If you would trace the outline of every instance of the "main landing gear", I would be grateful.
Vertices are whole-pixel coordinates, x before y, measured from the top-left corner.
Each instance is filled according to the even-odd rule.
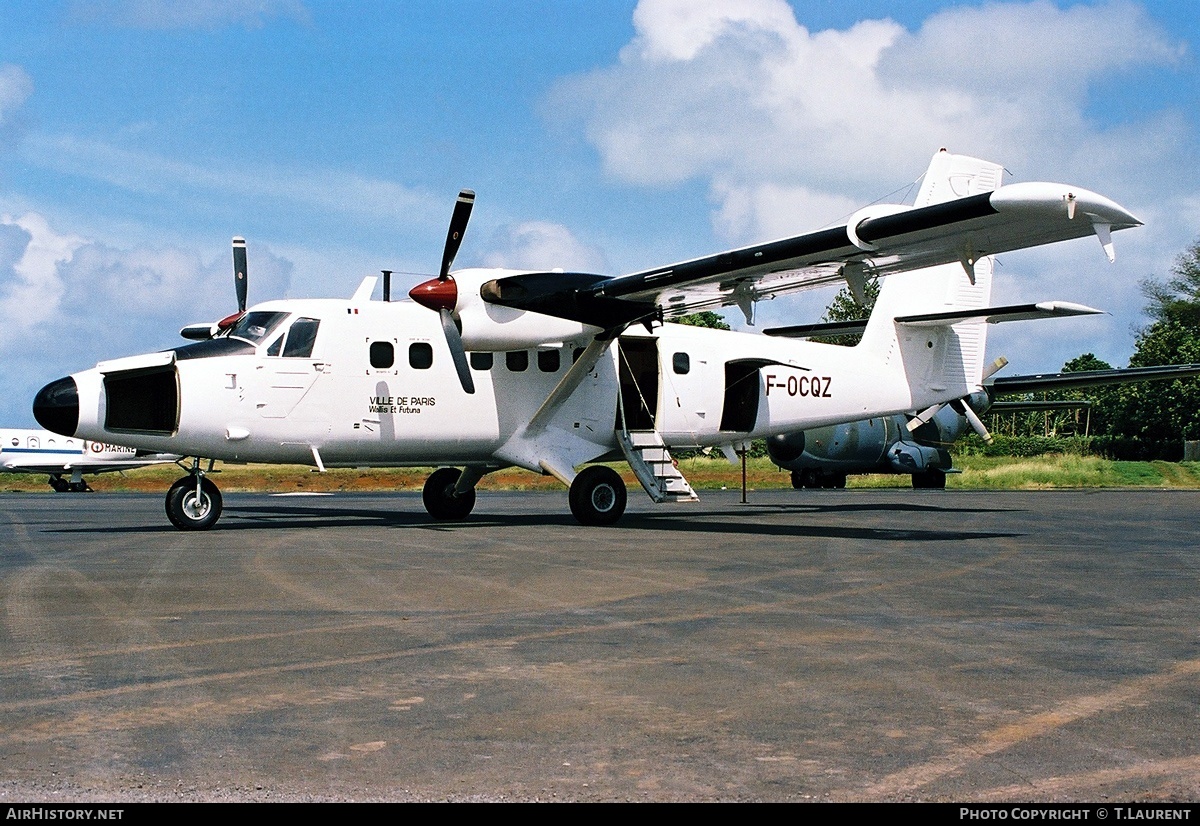
[[[177,529],[189,531],[210,529],[218,520],[223,508],[222,496],[217,486],[205,476],[206,472],[200,469],[200,461],[197,457],[194,461],[190,474],[177,480],[168,490],[165,501],[165,508],[168,518]],[[207,472],[211,472],[214,462],[210,460]]]
[[[944,471],[934,469],[918,473],[912,474],[912,487],[915,489],[944,489],[946,485],[946,475]]]
[[[51,474],[48,481],[53,490],[60,493],[65,492],[92,492],[90,486],[82,478],[67,480],[62,478],[61,474]]]
[[[617,472],[605,466],[595,465],[586,468],[577,475],[569,490],[569,503],[571,511],[579,522],[585,525],[611,525],[620,519],[627,505],[627,492],[625,484]],[[424,486],[422,497],[427,512],[437,521],[457,521],[466,518],[473,509],[476,499],[475,485],[487,470],[469,467],[462,471],[448,467],[439,469],[429,476]]]
[[[791,477],[792,485],[795,490],[804,488],[813,489],[817,488],[836,489],[845,488],[847,479],[846,474],[825,474],[812,469],[792,470]]]
[[[427,512],[437,521],[459,521],[469,515],[473,508],[476,500],[475,484],[483,474],[467,468],[465,472],[449,467],[436,470],[428,478],[423,488],[423,502]]]
[[[578,474],[569,489],[569,502],[572,513],[582,525],[611,525],[618,521],[625,509],[627,502],[627,493],[625,484],[617,472],[603,465],[594,465],[586,468]]]

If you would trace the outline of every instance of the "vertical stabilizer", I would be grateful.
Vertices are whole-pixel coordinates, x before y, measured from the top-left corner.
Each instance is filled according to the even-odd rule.
[[[920,329],[902,328],[894,323],[895,317],[987,307],[991,298],[992,258],[977,258],[967,243],[957,263],[892,275],[882,280],[880,292],[859,347],[903,367],[912,388],[936,394],[963,391],[963,396],[973,391],[982,379],[987,324],[979,320],[965,321],[952,326]],[[914,204],[920,207],[993,191],[1002,184],[1003,165],[950,153],[943,149],[934,155]]]

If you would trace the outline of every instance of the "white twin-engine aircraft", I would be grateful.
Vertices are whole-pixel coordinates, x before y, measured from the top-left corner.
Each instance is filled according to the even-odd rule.
[[[424,505],[436,520],[462,519],[473,509],[476,483],[487,473],[511,465],[555,476],[568,486],[570,509],[582,524],[612,524],[624,513],[627,491],[618,473],[594,462],[625,459],[655,502],[697,498],[668,453],[675,447],[718,447],[728,453],[751,439],[863,418],[932,409],[981,390],[985,321],[1099,312],[1055,301],[1021,312],[989,306],[992,254],[1095,234],[1112,260],[1111,232],[1141,224],[1122,206],[1085,189],[1050,183],[1001,184],[1002,166],[941,151],[933,157],[914,206],[874,205],[857,212],[845,225],[622,276],[485,269],[451,270],[475,196],[463,191],[454,209],[439,275],[410,291],[411,302],[391,302],[386,270],[383,302],[370,300],[377,279],[368,278],[350,300],[279,300],[245,308],[245,243],[233,241],[239,311],[222,322],[187,326],[182,334],[202,341],[157,353],[113,360],[46,385],[33,401],[36,420],[57,433],[197,457],[166,495],[166,514],[179,529],[209,529],[221,515],[221,494],[208,476],[215,460],[336,466],[439,466],[424,486]],[[887,276],[860,345],[847,347],[659,322],[700,309],[737,304],[751,321],[755,302],[781,293],[841,282],[859,293],[870,276]]]

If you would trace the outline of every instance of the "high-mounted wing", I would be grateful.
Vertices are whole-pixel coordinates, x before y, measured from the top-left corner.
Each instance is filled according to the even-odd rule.
[[[1134,215],[1106,197],[1076,187],[1051,183],[1022,183],[944,200],[945,192],[926,199],[923,206],[877,205],[860,210],[846,224],[768,243],[758,244],[614,278],[563,273],[523,273],[496,279],[483,285],[480,295],[489,303],[547,314],[605,328],[654,318],[680,315],[704,307],[738,305],[748,312],[759,299],[845,280],[852,286],[865,278],[958,262],[971,274],[975,261],[985,256],[1096,234],[1111,260],[1111,232],[1142,224]],[[945,171],[960,160],[996,170],[1000,167],[943,152],[936,154],[927,176]],[[943,188],[954,192],[953,177]]]

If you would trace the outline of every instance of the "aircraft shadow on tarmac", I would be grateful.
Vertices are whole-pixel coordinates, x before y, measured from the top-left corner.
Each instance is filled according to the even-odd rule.
[[[950,541],[1020,537],[1020,532],[878,528],[852,524],[853,514],[880,511],[938,513],[979,512],[1002,512],[1007,509],[960,508],[910,504],[881,504],[825,505],[811,503],[799,504],[739,505],[733,508],[709,509],[700,514],[684,506],[669,512],[629,513],[618,526],[602,528],[582,528],[570,514],[477,512],[461,522],[432,522],[425,512],[413,509],[394,510],[336,505],[310,506],[287,504],[256,506],[226,505],[225,518],[213,531],[221,532],[253,530],[325,529],[348,527],[379,527],[430,530],[456,533],[501,528],[569,527],[595,538],[597,531],[627,535],[640,531],[804,538],[859,539],[887,541]],[[177,533],[165,520],[163,524],[127,526],[79,527],[52,530],[57,533]],[[804,515],[847,514],[846,525],[816,525],[803,521]],[[778,523],[780,515],[795,514],[797,522],[789,524]],[[758,521],[757,514],[773,521]]]

